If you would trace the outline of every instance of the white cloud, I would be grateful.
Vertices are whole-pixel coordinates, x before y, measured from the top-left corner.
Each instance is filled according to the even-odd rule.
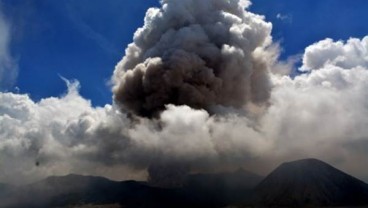
[[[366,61],[367,53],[367,36],[361,40],[357,39],[350,39],[345,45],[343,41],[333,42],[330,38],[307,47],[304,57],[302,69],[313,69],[309,73],[297,76],[294,80],[287,76],[279,77],[274,76],[275,87],[272,94],[271,105],[263,119],[263,127],[268,133],[269,137],[275,139],[274,152],[286,158],[303,157],[318,157],[326,160],[362,178],[368,178],[368,171],[362,168],[367,161],[368,152],[355,147],[368,144],[368,132],[366,127],[368,123],[368,95],[367,91],[368,85],[368,66]]]
[[[112,167],[107,163],[114,163],[114,151],[108,152],[105,148],[112,148],[114,145],[118,144],[123,137],[119,135],[120,129],[124,127],[123,117],[110,104],[102,108],[93,108],[90,102],[79,95],[78,90],[79,86],[78,82],[68,82],[68,93],[61,97],[52,97],[44,99],[37,103],[32,101],[29,96],[10,93],[0,93],[0,181],[20,183],[52,175],[66,174],[72,172],[83,174],[84,173],[108,176],[119,179],[126,177],[125,175],[120,175],[115,171],[129,170],[129,168],[119,164]],[[119,152],[124,148],[118,147]],[[137,172],[130,169],[130,173]],[[117,138],[113,137],[116,132]],[[105,151],[103,155],[100,151]]]
[[[349,69],[360,66],[361,67],[368,68],[368,36],[360,40],[356,38],[350,38],[346,43],[342,40],[335,42],[331,39],[326,39],[316,43],[306,48],[303,60],[303,65],[301,68],[302,71],[307,71],[314,70],[326,67],[329,65],[337,66],[345,69]]]

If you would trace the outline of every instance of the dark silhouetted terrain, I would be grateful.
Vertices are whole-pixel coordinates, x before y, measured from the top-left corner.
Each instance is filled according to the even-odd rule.
[[[204,203],[210,203],[214,206],[219,204],[226,205],[236,203],[249,201],[249,196],[251,196],[252,191],[257,184],[263,179],[263,177],[247,171],[240,169],[239,170],[231,173],[207,174],[200,174],[190,175],[187,180],[182,190],[191,196],[196,197],[196,201],[200,201]]]
[[[260,204],[268,205],[289,206],[339,206],[368,205],[368,185],[361,181],[321,161],[314,159],[306,159],[297,161],[285,163],[281,165],[277,168],[257,186],[256,191],[257,199]]]
[[[15,187],[0,183],[0,208],[10,208],[28,207],[32,208],[55,207],[101,208],[114,207],[127,207],[138,208],[142,207],[159,208],[171,207],[180,208],[198,207],[210,208],[225,207],[230,205],[242,207],[253,206],[294,207],[347,206],[368,205],[368,185],[361,181],[321,161],[314,159],[307,159],[282,164],[263,180],[261,176],[245,171],[241,169],[231,173],[205,174],[195,174],[187,176],[183,186],[179,188],[168,189],[157,187],[153,187],[144,182],[128,181],[118,182],[99,177],[72,175],[57,177],[50,177],[35,183],[19,187]]]
[[[99,204],[122,204],[129,207],[167,207],[167,205],[172,204],[171,200],[177,201],[175,191],[149,187],[149,186],[144,183],[132,181],[116,182],[100,177],[72,175],[61,177],[51,177],[36,183],[21,187],[10,189],[1,200],[1,207],[62,207],[70,205]]]
[[[46,179],[23,187],[11,188],[4,185],[4,190],[2,191],[0,207],[12,207],[16,208],[21,207],[64,207],[69,205],[85,207],[93,207],[92,204],[109,204],[105,207],[115,207],[120,204],[124,207],[220,207],[243,198],[244,195],[248,195],[253,187],[263,178],[254,174],[241,170],[233,173],[211,174],[200,174],[188,176],[183,188],[167,189],[156,187],[152,187],[146,183],[133,181],[116,182],[100,177],[73,175],[58,177],[53,176]]]

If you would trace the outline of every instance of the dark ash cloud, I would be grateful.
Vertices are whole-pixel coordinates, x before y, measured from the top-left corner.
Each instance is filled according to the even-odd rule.
[[[189,0],[167,0],[162,2],[162,8],[152,8],[148,10],[143,27],[138,29],[134,36],[134,42],[127,47],[125,57],[117,66],[114,73],[114,101],[123,108],[141,116],[158,116],[159,112],[163,111],[166,104],[187,105],[193,108],[210,110],[212,106],[219,105],[240,108],[250,103],[258,105],[266,104],[270,95],[269,64],[262,55],[262,51],[271,41],[270,33],[272,28],[271,24],[264,21],[262,17],[243,10],[249,5],[248,1],[235,0],[230,1],[216,0],[195,1]]]

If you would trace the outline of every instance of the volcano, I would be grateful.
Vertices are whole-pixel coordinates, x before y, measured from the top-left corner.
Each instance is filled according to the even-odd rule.
[[[305,159],[296,161],[284,163],[282,164],[271,173],[256,187],[255,192],[257,203],[267,206],[343,206],[347,205],[351,206],[368,204],[368,185],[360,180],[349,175],[337,169],[326,163],[316,159]]]

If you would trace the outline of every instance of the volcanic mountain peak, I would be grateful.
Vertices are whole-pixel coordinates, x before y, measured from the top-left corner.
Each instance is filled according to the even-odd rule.
[[[368,204],[368,185],[361,181],[333,167],[326,163],[316,159],[305,159],[291,162],[283,163],[264,179],[256,188],[256,193],[258,200],[267,205],[297,206],[312,205],[320,206],[329,205],[353,205]]]
[[[318,168],[331,168],[336,170],[338,170],[327,163],[317,159],[313,158],[306,158],[308,159],[294,160],[296,161],[286,162],[281,164],[280,167],[287,168],[291,168],[309,170],[314,170]]]

